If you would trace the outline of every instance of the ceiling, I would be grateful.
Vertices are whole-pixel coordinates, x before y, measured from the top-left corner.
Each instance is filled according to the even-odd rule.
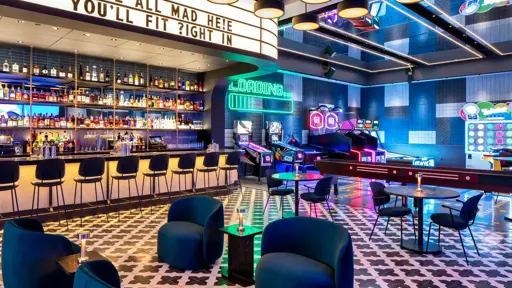
[[[32,46],[36,48],[73,53],[77,50],[78,54],[141,63],[158,66],[183,69],[189,72],[205,72],[215,70],[229,66],[235,63],[234,61],[212,56],[195,53],[147,43],[136,42],[120,38],[116,38],[75,30],[4,17],[0,17],[0,42],[19,45]]]

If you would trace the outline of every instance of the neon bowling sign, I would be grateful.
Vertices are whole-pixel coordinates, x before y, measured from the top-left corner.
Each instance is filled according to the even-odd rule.
[[[319,129],[324,128],[324,118],[322,113],[317,111],[315,111],[310,114],[310,128],[315,129]]]
[[[325,120],[325,127],[328,129],[334,130],[334,129],[338,128],[338,116],[335,114],[331,112],[330,112],[326,115]]]

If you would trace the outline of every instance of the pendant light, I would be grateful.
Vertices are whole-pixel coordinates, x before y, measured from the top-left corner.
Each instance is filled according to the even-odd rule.
[[[239,1],[240,0],[208,0],[209,2],[217,4],[226,5],[233,4]]]
[[[364,16],[369,13],[368,9],[369,5],[367,0],[345,0],[341,2],[340,2],[337,7],[338,15],[343,18],[348,19],[355,18],[359,18]]]
[[[257,16],[261,18],[268,19],[273,19],[278,18],[284,15],[284,6],[285,6],[283,2],[279,0],[259,0],[254,3],[254,14]]]
[[[321,4],[326,3],[332,1],[330,0],[300,0],[304,3],[309,4]]]
[[[292,19],[292,25],[293,29],[303,31],[309,31],[318,29],[320,27],[319,23],[319,19],[318,15],[313,14],[307,12],[307,4],[305,4],[305,13],[295,16]]]
[[[396,0],[396,2],[403,4],[412,4],[421,2],[423,0]]]

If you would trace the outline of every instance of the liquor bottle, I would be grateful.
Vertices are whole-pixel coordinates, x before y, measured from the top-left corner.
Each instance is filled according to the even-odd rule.
[[[117,76],[116,83],[119,84],[121,84],[121,81],[120,74],[118,71]]]
[[[145,86],[144,75],[145,74],[141,73],[140,80],[139,79],[140,85],[141,86]]]
[[[139,76],[137,71],[135,75],[133,82],[134,80],[133,84],[137,86],[139,86],[140,82],[139,84]]]
[[[199,88],[197,80],[195,80],[194,83],[194,89],[192,90],[196,91],[199,91]]]
[[[177,83],[177,89],[180,90],[182,89],[182,86],[181,77],[179,77]]]
[[[24,64],[22,70],[23,73],[27,74],[28,72],[28,68],[26,64]]]
[[[14,63],[12,67],[12,72],[15,73],[19,73],[19,65],[16,63]]]
[[[181,89],[185,90],[186,86],[185,85],[185,80],[183,79],[181,83]]]
[[[70,79],[74,78],[73,75],[72,71],[72,67],[70,66],[69,65],[67,76],[67,78],[71,78]]]
[[[34,101],[38,101],[39,99],[39,95],[37,91],[35,90],[37,89],[34,89],[32,94],[32,98]]]
[[[92,75],[91,80],[95,82],[99,81],[98,80],[98,75],[97,71],[96,66],[92,66]]]
[[[170,89],[175,89],[175,82],[173,78],[172,78],[170,82]]]
[[[42,70],[43,71],[41,71],[43,76],[48,76],[49,71],[48,70],[46,66],[47,65],[45,65]]]
[[[11,87],[10,95],[9,99],[11,100],[15,100],[16,96],[15,90],[13,84]]]
[[[38,64],[35,64],[33,68],[33,74],[35,75],[39,75],[40,71]]]
[[[25,101],[29,101],[29,95],[26,90],[24,90],[22,96],[22,100]]]
[[[2,99],[9,99],[9,91],[8,86],[6,83],[5,86],[2,91],[4,92],[2,93],[3,95]],[[1,89],[1,84],[0,87]]]
[[[203,86],[202,82],[199,82],[199,88],[198,86],[199,90],[198,91],[204,92],[203,87]]]
[[[130,85],[134,85],[134,78],[132,72],[130,72],[128,80],[128,84]]]
[[[67,89],[65,89],[62,99],[62,102],[66,102],[64,103],[70,102],[69,100],[69,96],[67,92]]]
[[[61,67],[61,68],[59,72],[59,77],[62,78],[66,78],[66,74],[64,69],[62,64]]]
[[[29,127],[30,125],[30,119],[27,114],[26,114],[23,119],[23,126],[25,127]]]
[[[85,79],[87,81],[91,81],[91,74],[89,70],[89,66],[86,66]]]
[[[22,100],[22,95],[20,87],[19,86],[16,92],[15,99],[15,100],[19,101]]]
[[[164,82],[161,76],[160,77],[158,83],[158,87],[160,88],[164,88]]]
[[[153,85],[154,87],[153,77],[151,73],[148,80],[148,86],[152,87]]]
[[[84,80],[83,68],[82,63],[80,63],[79,70],[79,80]]]
[[[164,88],[167,88],[165,89],[169,88],[169,80],[168,82],[166,78],[164,81]]]
[[[128,84],[128,80],[127,73],[125,72],[123,80],[123,84]]]
[[[158,77],[155,77],[154,79],[153,86],[158,87]]]
[[[49,127],[51,128],[55,128],[55,119],[53,115],[52,113],[49,119]]]
[[[184,87],[185,85],[185,90],[189,91],[190,89],[190,83],[188,80],[186,81]]]
[[[54,66],[53,68],[52,66],[52,70],[51,68],[50,73],[51,77],[57,77],[57,71]]]
[[[5,60],[5,63],[4,61],[2,72],[9,72],[9,65],[7,60]]]
[[[105,82],[108,82],[106,83],[110,82],[110,74],[108,68],[105,75]]]
[[[105,74],[102,67],[100,65],[100,72],[99,81],[101,82],[105,82]]]

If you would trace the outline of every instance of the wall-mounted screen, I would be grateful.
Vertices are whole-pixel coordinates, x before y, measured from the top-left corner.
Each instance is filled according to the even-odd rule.
[[[465,141],[466,153],[487,153],[495,149],[501,149],[505,148],[512,149],[512,121],[466,121],[466,137]]]

